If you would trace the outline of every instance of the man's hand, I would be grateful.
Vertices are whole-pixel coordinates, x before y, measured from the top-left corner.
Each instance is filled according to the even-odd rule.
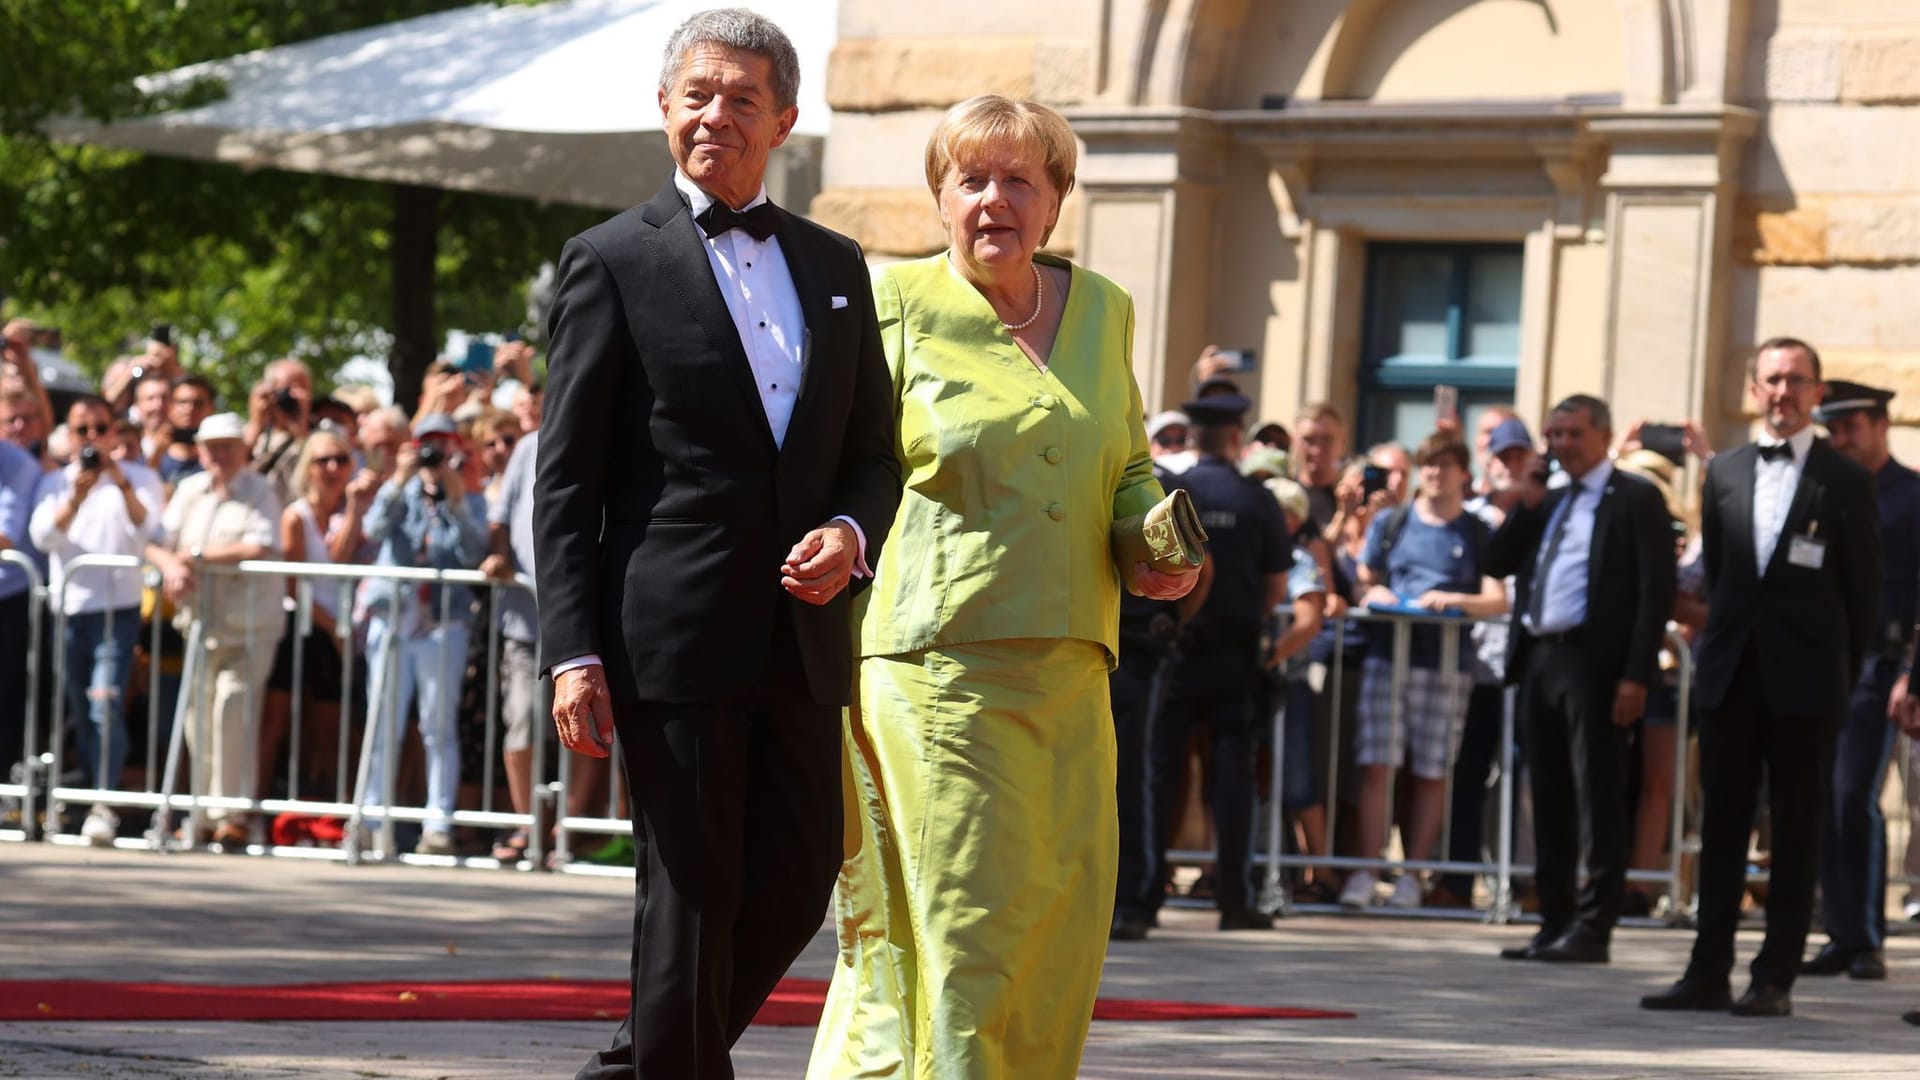
[[[1920,737],[1920,698],[1910,692],[1910,675],[1903,674],[1897,678],[1893,685],[1887,709],[1888,720],[1912,737]]]
[[[1632,679],[1623,679],[1618,682],[1612,710],[1612,720],[1615,725],[1621,727],[1628,727],[1645,715],[1646,710],[1647,688],[1645,684]]]
[[[484,575],[497,580],[510,580],[513,576],[512,560],[508,556],[498,553],[488,554],[477,569]]]
[[[1136,562],[1133,575],[1133,589],[1140,596],[1155,600],[1177,600],[1186,596],[1196,585],[1200,576],[1198,572],[1176,575],[1154,570],[1146,562]]]
[[[811,604],[824,605],[848,585],[858,554],[858,539],[850,525],[843,521],[834,521],[810,531],[791,549],[781,567],[781,585],[792,595]]]
[[[1400,598],[1390,589],[1383,585],[1376,584],[1367,589],[1360,599],[1361,606],[1371,606],[1375,605],[1388,606],[1400,604]]]
[[[195,582],[193,565],[191,561],[174,554],[168,554],[159,561],[163,577],[163,592],[169,600],[178,603],[193,590]]]
[[[1438,590],[1429,590],[1419,596],[1413,601],[1413,605],[1433,612],[1440,613],[1460,607],[1464,598],[1461,593]]]
[[[552,714],[560,740],[567,749],[595,758],[609,758],[613,740],[614,726],[610,697],[601,665],[591,665],[563,672],[555,678],[554,697]]]

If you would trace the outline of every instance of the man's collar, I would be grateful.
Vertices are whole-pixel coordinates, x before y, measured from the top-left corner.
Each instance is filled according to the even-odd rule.
[[[676,168],[673,183],[687,201],[691,213],[696,217],[705,211],[715,202],[714,198],[696,184],[681,170]],[[766,189],[763,182],[758,193],[747,205],[733,209],[744,211],[768,201]]]
[[[1614,462],[1609,458],[1602,458],[1594,467],[1577,479],[1569,477],[1569,487],[1576,487],[1586,492],[1598,492],[1604,489],[1606,482],[1610,479],[1615,467]]]
[[[1772,446],[1779,445],[1783,442],[1792,448],[1794,464],[1799,465],[1806,461],[1815,437],[1814,425],[1808,424],[1784,440],[1764,435],[1757,441],[1760,446]]]

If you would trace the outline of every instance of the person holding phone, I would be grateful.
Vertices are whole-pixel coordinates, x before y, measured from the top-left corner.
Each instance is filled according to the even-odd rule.
[[[1412,797],[1403,828],[1403,846],[1410,861],[1433,858],[1444,814],[1445,779],[1455,751],[1470,687],[1469,666],[1472,652],[1462,628],[1443,631],[1457,636],[1456,665],[1442,670],[1441,627],[1419,626],[1412,631],[1407,682],[1394,681],[1393,634],[1372,634],[1361,677],[1356,757],[1362,773],[1358,830],[1361,856],[1378,858],[1386,839],[1388,795],[1395,770],[1403,766],[1412,774]],[[1375,517],[1359,570],[1364,602],[1373,606],[1408,606],[1483,618],[1504,613],[1507,601],[1503,584],[1483,572],[1486,525],[1463,508],[1469,453],[1455,434],[1436,430],[1419,449],[1419,490],[1412,504]],[[1350,876],[1341,894],[1342,906],[1361,908],[1374,902],[1378,877],[1364,869]],[[1386,903],[1401,910],[1421,907],[1424,897],[1418,873],[1402,874]],[[1394,717],[1396,698],[1401,709],[1398,723]]]
[[[40,478],[28,530],[34,544],[50,557],[53,593],[66,610],[67,706],[83,768],[96,788],[116,789],[129,744],[121,695],[140,622],[141,576],[136,570],[88,570],[68,578],[67,564],[79,556],[94,554],[138,556],[159,523],[164,498],[158,476],[143,464],[115,461],[111,453],[114,435],[112,411],[104,399],[88,394],[72,402],[67,415],[68,430],[79,445],[73,462]],[[110,844],[117,833],[119,819],[109,807],[96,804],[82,829],[84,837],[97,844]]]

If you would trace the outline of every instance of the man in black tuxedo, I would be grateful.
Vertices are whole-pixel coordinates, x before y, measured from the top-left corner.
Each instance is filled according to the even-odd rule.
[[[1543,926],[1530,943],[1502,951],[1503,958],[1560,962],[1608,962],[1611,933],[1621,911],[1629,849],[1626,785],[1628,732],[1644,714],[1649,686],[1658,676],[1658,655],[1674,600],[1676,559],[1671,517],[1659,489],[1644,479],[1615,469],[1608,457],[1613,425],[1607,404],[1578,394],[1554,407],[1545,430],[1550,448],[1571,481],[1549,495],[1538,472],[1526,479],[1518,506],[1489,541],[1488,574],[1515,577],[1515,626],[1509,636],[1507,682],[1519,686],[1518,706],[1531,780],[1537,850],[1536,880]],[[1586,885],[1576,893],[1583,832],[1589,837]]]
[[[658,97],[677,175],[652,201],[574,237],[563,249],[551,322],[550,373],[536,478],[535,534],[543,663],[555,678],[553,717],[566,747],[604,758],[617,731],[632,800],[638,879],[630,1013],[613,1041],[579,1072],[581,1080],[731,1078],[730,1050],[792,961],[819,929],[842,856],[839,713],[853,682],[847,584],[874,562],[899,500],[890,388],[863,257],[856,244],[767,203],[762,181],[769,153],[793,128],[799,70],[791,43],[771,21],[735,8],[692,16],[668,42]]]
[[[1728,1009],[1729,982],[1753,816],[1763,777],[1768,791],[1773,839],[1765,941],[1751,968],[1752,985],[1730,1010],[1740,1016],[1788,1016],[1811,919],[1836,736],[1870,645],[1881,591],[1882,555],[1874,482],[1867,472],[1813,435],[1811,415],[1825,393],[1818,354],[1803,341],[1780,337],[1761,344],[1750,367],[1750,389],[1765,426],[1762,440],[1719,455],[1710,463],[1702,503],[1702,542],[1708,586],[1709,620],[1696,650],[1694,700],[1704,716],[1700,733],[1703,810],[1697,936],[1686,972],[1669,990],[1641,999],[1646,1009]]]

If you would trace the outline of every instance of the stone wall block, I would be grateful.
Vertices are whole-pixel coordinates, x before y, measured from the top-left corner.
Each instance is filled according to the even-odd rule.
[[[1826,209],[1821,206],[1804,206],[1785,209],[1773,209],[1743,201],[1736,211],[1735,255],[1757,265],[1775,266],[1790,265],[1825,265],[1830,262],[1828,234],[1829,224]]]
[[[1827,253],[1832,262],[1865,265],[1885,265],[1920,262],[1920,197],[1891,200],[1836,200],[1828,206]]]
[[[1017,98],[1035,97],[1038,42],[1029,38],[908,38],[904,39],[841,39],[831,55],[827,76],[827,98],[832,108],[867,112],[924,107],[943,107],[976,94],[994,92]]]
[[[1773,101],[1804,102],[1834,102],[1841,98],[1845,50],[1843,35],[1832,31],[1781,31],[1768,42],[1765,57],[1765,87],[1767,97]]]
[[[1853,104],[1896,104],[1920,102],[1920,27],[1910,31],[1863,34],[1850,37],[1846,45],[1841,100]]]

